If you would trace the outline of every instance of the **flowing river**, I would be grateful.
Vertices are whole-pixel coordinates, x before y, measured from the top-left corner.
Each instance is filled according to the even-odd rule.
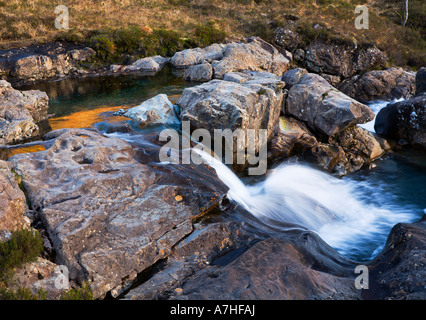
[[[288,223],[317,232],[327,243],[347,258],[356,261],[368,261],[378,254],[383,247],[390,230],[398,222],[413,222],[419,220],[426,211],[426,153],[417,151],[406,151],[388,155],[375,162],[376,166],[371,170],[364,169],[343,178],[338,178],[318,170],[307,163],[283,163],[267,172],[267,176],[260,181],[254,182],[237,176],[224,164],[206,155],[205,159],[217,172],[218,176],[230,188],[228,197],[252,215],[268,224],[272,224],[276,221]],[[160,93],[166,93],[172,102],[176,102],[184,88],[196,84],[184,81],[166,69],[155,76],[137,75],[98,77],[91,77],[40,83],[20,89],[38,89],[46,92],[50,98],[50,113],[55,115],[49,119],[50,129],[95,127],[103,131],[111,123],[120,123],[129,119],[113,116],[114,111],[133,107]],[[117,132],[108,135],[119,137],[143,148],[148,146],[142,129],[137,135]],[[44,146],[34,146],[8,151],[7,157],[19,152],[33,152],[43,150]],[[370,106],[376,114],[387,103],[378,101]],[[374,122],[362,126],[369,130],[374,131]]]

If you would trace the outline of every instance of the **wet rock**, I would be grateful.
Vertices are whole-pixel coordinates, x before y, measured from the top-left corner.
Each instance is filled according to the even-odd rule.
[[[268,149],[268,159],[275,161],[295,155],[301,155],[306,151],[312,149],[318,142],[314,135],[309,130],[304,123],[293,118],[289,117],[280,117],[280,131],[271,141],[270,146]]]
[[[357,73],[376,67],[383,66],[387,60],[387,58],[385,54],[375,47],[367,48],[349,48],[343,45],[337,45],[330,43],[325,43],[317,41],[313,41],[306,49],[306,54],[305,59],[306,67],[309,71],[317,73],[324,73],[332,75],[336,75],[344,78],[348,78]]]
[[[409,300],[426,300],[426,294],[425,284],[426,274],[426,221],[423,217],[421,221],[410,224],[400,223],[394,226],[389,235],[385,246],[381,253],[368,265],[370,278],[370,286],[369,290],[363,290],[363,299]]]
[[[222,47],[224,46],[217,44],[213,44],[209,46],[204,48],[186,49],[182,51],[175,53],[173,57],[170,60],[171,65],[176,68],[187,68],[193,65],[200,64],[206,62],[211,62],[214,60],[219,60],[223,58]]]
[[[204,63],[200,64],[194,65],[186,69],[183,76],[184,80],[200,82],[210,81],[212,79],[213,75],[213,71],[212,67],[210,63]]]
[[[0,80],[0,144],[7,144],[24,140],[34,136],[38,134],[39,128],[36,123],[47,119],[48,103],[48,96],[43,92],[37,90],[21,91],[13,89],[11,85],[4,80]]]
[[[168,99],[167,95],[163,94],[158,95],[145,101],[140,105],[136,107],[129,109],[122,114],[122,116],[130,118],[136,123],[140,126],[144,126],[148,124],[156,124],[160,123],[170,125],[175,125],[179,124],[179,120],[175,112],[174,106]]]
[[[7,162],[0,160],[0,242],[7,240],[10,233],[12,231],[30,227],[30,220],[25,215],[27,211],[26,197],[18,185],[18,177],[12,172],[12,168]]]
[[[299,83],[293,86],[288,92],[288,96],[286,100],[285,109],[286,115],[290,115],[306,123],[309,128],[317,134],[331,136],[340,132],[350,125],[365,123],[374,119],[374,112],[368,107],[347,96],[333,87],[319,75],[308,73],[302,77]]]
[[[254,37],[248,39],[248,43],[231,43],[226,45],[223,50],[223,57],[221,60],[212,62],[212,66],[214,71],[214,78],[219,79],[223,79],[226,73],[230,72],[251,71],[266,71],[281,76],[287,69],[290,63],[290,61],[281,54],[275,47],[259,38]]]
[[[194,233],[177,245],[167,262],[148,279],[125,295],[125,299],[137,300],[142,299],[223,299],[228,300],[243,299],[357,299],[358,295],[351,279],[352,266],[313,233],[300,230],[293,232],[273,232],[263,227],[254,227],[256,223],[229,221],[194,226]]]
[[[406,99],[411,97],[414,95],[415,87],[415,74],[411,72],[407,72],[400,68],[392,68],[384,70],[375,70],[367,72],[361,76],[355,76],[342,82],[338,87],[342,92],[355,99],[362,102],[366,102],[378,100],[391,100],[403,98]]]
[[[399,102],[388,104],[385,108],[381,109],[377,115],[374,127],[376,132],[380,136],[397,141],[401,145],[409,144],[410,145],[421,148],[426,149],[426,95],[420,95],[411,99]]]
[[[57,255],[57,263],[66,265],[70,272],[70,279],[77,282],[88,281],[95,298],[101,297],[111,290],[122,291],[134,281],[138,274],[169,255],[173,246],[192,231],[192,220],[208,211],[212,207],[225,195],[227,189],[216,176],[213,170],[203,165],[184,165],[150,166],[138,162],[138,151],[121,139],[104,137],[94,130],[66,129],[52,132],[47,138],[55,139],[48,150],[30,154],[21,154],[13,156],[9,160],[16,172],[22,176],[22,182],[27,192],[33,208],[38,214],[49,236]],[[175,200],[179,194],[181,201]]]
[[[416,86],[416,90],[415,94],[416,96],[425,94],[426,92],[426,67],[422,67],[417,71],[415,81]]]

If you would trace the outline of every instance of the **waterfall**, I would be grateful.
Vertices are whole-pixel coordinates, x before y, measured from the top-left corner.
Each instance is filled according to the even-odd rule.
[[[399,207],[386,202],[392,195],[382,194],[380,188],[373,188],[368,185],[348,179],[339,179],[331,175],[305,165],[297,164],[282,164],[269,172],[265,180],[253,185],[245,185],[225,164],[206,153],[200,153],[206,163],[215,169],[218,176],[229,188],[228,198],[240,205],[254,216],[268,224],[272,221],[276,221],[298,225],[318,233],[321,238],[343,255],[370,258],[377,254],[383,246],[391,227],[399,222],[412,221],[417,216],[409,209]],[[369,202],[370,198],[380,199],[381,204]]]

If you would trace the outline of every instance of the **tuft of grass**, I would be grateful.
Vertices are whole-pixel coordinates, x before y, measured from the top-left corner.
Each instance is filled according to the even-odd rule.
[[[91,291],[90,287],[87,282],[84,282],[80,288],[72,288],[69,290],[63,292],[61,296],[61,300],[93,300],[93,295]]]
[[[14,268],[19,268],[25,263],[35,261],[43,250],[43,240],[40,233],[35,230],[22,229],[22,230],[13,231],[9,241],[0,243],[0,281],[5,281],[10,275]]]
[[[0,300],[47,300],[47,291],[46,291],[42,288],[41,288],[35,293],[32,292],[29,288],[20,286],[16,289],[9,289],[1,287],[0,290]]]

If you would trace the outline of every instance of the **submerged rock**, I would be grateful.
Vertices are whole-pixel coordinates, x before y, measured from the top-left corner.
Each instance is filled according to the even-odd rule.
[[[333,87],[324,79],[317,74],[308,73],[302,77],[298,83],[292,86],[288,93],[285,106],[285,114],[290,115],[306,123],[311,130],[318,134],[329,136],[334,135],[342,131],[347,127],[352,125],[365,123],[374,119],[374,113],[369,107],[347,96]]]
[[[47,120],[48,102],[48,97],[46,93],[37,90],[21,91],[13,89],[11,85],[4,80],[0,80],[0,144],[7,144],[24,140],[32,137],[38,134],[39,128],[36,123]]]
[[[103,296],[110,291],[120,292],[133,283],[138,274],[169,255],[172,247],[192,231],[192,220],[208,211],[212,207],[225,195],[227,188],[217,177],[213,170],[203,165],[187,165],[149,166],[138,162],[138,151],[121,139],[104,137],[94,130],[70,129],[52,131],[48,138],[54,139],[50,148],[44,151],[30,154],[21,154],[13,156],[9,160],[15,171],[20,175],[33,209],[37,212],[50,238],[57,256],[57,263],[66,265],[70,273],[70,279],[77,282],[88,281],[95,298]]]

